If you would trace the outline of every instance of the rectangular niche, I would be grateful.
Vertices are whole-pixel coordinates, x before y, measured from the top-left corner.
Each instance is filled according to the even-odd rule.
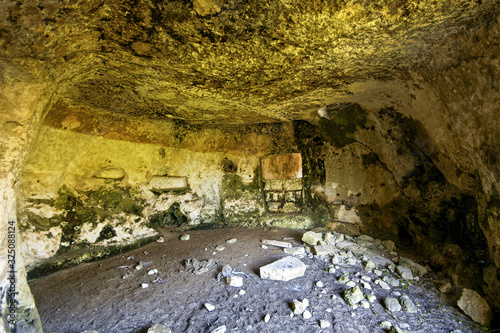
[[[301,213],[303,202],[302,162],[301,153],[290,153],[285,154],[269,156],[261,160],[262,176],[264,184],[264,197],[267,211],[271,213],[292,214]]]

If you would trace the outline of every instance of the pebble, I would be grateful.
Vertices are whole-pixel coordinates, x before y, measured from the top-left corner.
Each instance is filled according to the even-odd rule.
[[[268,249],[268,246],[264,245],[261,245],[261,248],[264,249]]]
[[[271,318],[270,314],[266,314],[264,318],[264,322],[267,323],[269,322]]]
[[[222,245],[218,245],[215,249],[218,251],[222,251],[226,248]]]
[[[226,243],[231,244],[235,243],[237,240],[238,239],[230,239],[226,241]]]
[[[417,313],[418,311],[417,307],[415,305],[412,300],[408,296],[404,295],[399,299],[401,302],[401,307],[404,309],[402,310],[410,313]]]
[[[153,269],[153,270],[148,271],[148,275],[153,275],[158,273],[158,270],[157,269]]]
[[[307,310],[302,313],[304,314],[302,314],[304,319],[310,319],[312,316],[312,314]]]
[[[356,283],[354,281],[350,281],[346,283],[346,286],[352,288],[356,286]]]
[[[150,285],[146,283],[142,283],[141,286],[143,289],[150,287],[148,286]]]
[[[383,272],[380,270],[374,270],[373,273],[378,276],[379,276],[379,277],[383,275]]]
[[[207,310],[210,312],[214,310],[215,310],[215,306],[209,303],[205,303],[204,306],[206,309]]]
[[[169,328],[161,324],[155,324],[147,330],[147,333],[172,333],[172,330]]]
[[[365,298],[371,303],[373,303],[377,299],[375,295],[373,294],[365,294]]]
[[[239,287],[243,286],[243,278],[244,277],[240,276],[231,275],[226,278],[228,284],[233,287]]]
[[[212,333],[225,333],[227,329],[225,325],[218,327],[215,329],[210,332]]]
[[[391,289],[389,285],[385,282],[379,279],[375,280],[375,283],[379,285],[382,289],[389,290]]]
[[[143,267],[143,265],[141,264],[139,264],[135,266],[136,271],[137,270],[141,270]]]
[[[134,258],[134,256],[131,256],[127,257],[127,260],[133,260]]]
[[[400,304],[396,298],[388,297],[386,298],[385,298],[383,302],[387,310],[393,312],[397,312],[402,310],[400,309],[402,309]]]
[[[375,268],[376,266],[374,262],[370,260],[369,260],[365,262],[365,268]]]
[[[370,284],[366,282],[362,281],[361,283],[363,287],[364,288],[370,290],[372,290],[372,288]]]
[[[161,243],[165,242],[164,241],[164,237],[159,237],[156,241],[156,242]]]
[[[327,328],[331,326],[331,323],[325,320],[320,320],[319,322],[319,326],[322,328]]]
[[[351,307],[363,300],[364,296],[361,290],[358,286],[356,286],[352,288],[346,291],[345,290],[344,298],[345,300]]]
[[[363,275],[362,274],[361,279],[362,279],[366,281],[371,281],[371,278],[369,276]]]
[[[321,288],[325,287],[324,286],[324,285],[321,281],[317,281],[319,282],[316,282],[316,287]]]
[[[292,302],[292,307],[293,313],[299,315],[303,313],[305,311],[309,304],[309,302],[306,298],[302,301],[301,301],[294,299]]]
[[[246,293],[246,291],[242,289],[240,290],[239,290],[238,294],[241,295],[245,295]]]
[[[380,323],[380,325],[383,329],[388,330],[390,330],[391,326],[392,328],[392,323],[388,321],[384,321]]]
[[[180,239],[180,240],[187,241],[190,239],[190,235],[189,234],[185,234],[181,236]]]
[[[292,244],[288,242],[273,240],[262,240],[262,243],[268,245],[285,248],[291,248],[292,246]]]
[[[368,309],[370,306],[369,302],[365,300],[361,300],[363,301],[360,301],[360,306],[366,309]]]

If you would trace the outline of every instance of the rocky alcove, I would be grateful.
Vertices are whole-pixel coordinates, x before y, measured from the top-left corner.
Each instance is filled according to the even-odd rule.
[[[78,271],[107,276],[133,276],[107,288],[124,288],[123,295],[142,287],[138,274],[150,269],[133,270],[136,264],[158,261],[159,281],[180,274],[175,284],[196,283],[184,260],[218,260],[197,286],[233,297],[215,277],[226,264],[247,274],[249,291],[286,295],[287,290],[302,298],[337,296],[341,302],[347,291],[333,288],[348,269],[360,286],[367,264],[373,256],[383,256],[397,264],[410,258],[429,271],[407,289],[414,300],[428,292],[423,286],[450,284],[440,296],[451,306],[442,311],[462,318],[464,331],[480,329],[470,322],[458,298],[470,292],[490,305],[493,321],[478,321],[494,330],[500,305],[499,149],[500,145],[499,104],[499,1],[241,1],[237,0],[149,1],[4,1],[0,6],[0,219],[2,234],[1,306],[3,331],[14,331],[9,320],[15,315],[19,332],[41,332],[43,322],[52,330],[77,332],[94,329],[90,322],[71,326],[70,312],[61,316],[66,323],[56,323],[46,314],[59,311],[46,301],[60,283],[77,289]],[[193,313],[189,326],[183,316],[168,324],[176,331],[210,331],[227,324],[228,329],[266,329],[278,333],[281,322],[288,330],[302,330],[301,326],[279,317],[293,308],[276,295],[263,312],[241,323],[206,318]],[[259,267],[287,254],[308,262],[308,295],[298,282],[259,285]],[[310,330],[350,331],[347,322],[354,304],[335,315],[335,305],[323,306],[312,298]],[[94,317],[98,330],[139,332],[153,326],[155,319],[134,317],[137,322],[108,326]],[[263,251],[261,239],[290,242],[293,248],[304,248],[304,253],[284,253],[278,246]],[[406,331],[430,330],[431,317],[419,322],[414,317]],[[305,231],[313,229],[324,237],[318,243],[302,242]],[[191,311],[205,304],[171,296]],[[393,294],[379,294],[372,311],[385,310],[384,300]],[[434,330],[450,332],[461,327],[450,320]],[[365,321],[367,330],[381,329],[379,318]],[[328,327],[321,326],[319,312],[331,314]],[[353,244],[338,245],[334,235],[340,235]],[[319,255],[315,246],[335,247]],[[232,317],[229,305],[218,314]],[[171,251],[173,255],[163,258],[158,251]],[[41,321],[35,304],[43,304]],[[389,274],[404,278],[395,267]],[[337,265],[329,276],[324,267]],[[142,294],[141,302],[155,296]],[[234,237],[237,245],[224,243]],[[190,240],[178,239],[188,233]]]

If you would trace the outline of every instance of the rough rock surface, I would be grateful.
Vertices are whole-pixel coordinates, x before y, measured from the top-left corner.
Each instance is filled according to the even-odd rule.
[[[259,269],[261,278],[266,279],[276,280],[283,281],[287,281],[303,276],[306,270],[305,264],[300,260],[294,257],[286,257],[281,259],[267,265],[263,266]]]
[[[33,238],[50,239],[51,227],[61,227],[60,252],[76,250],[88,243],[94,245],[136,241],[152,231],[133,233],[145,224],[222,223],[264,225],[271,223],[304,229],[319,225],[358,232],[362,229],[391,234],[390,238],[425,251],[437,266],[463,277],[467,287],[482,288],[490,302],[499,310],[500,290],[500,195],[500,123],[494,120],[499,101],[499,1],[429,0],[408,2],[364,1],[240,1],[236,0],[156,1],[6,1],[0,3],[0,233],[3,254],[7,246],[8,222],[15,223],[19,299],[19,330],[39,330],[36,311],[26,283],[21,242]],[[265,193],[273,206],[263,201],[258,174],[261,158],[273,154],[302,153],[306,183],[287,181]],[[189,177],[189,188],[157,197],[143,188],[155,176]],[[123,200],[107,195],[95,207],[85,194],[96,189],[121,191]],[[59,202],[62,185],[70,187],[60,213],[49,217],[41,211]],[[93,178],[98,170],[109,167],[122,168],[127,174],[122,178]],[[296,213],[295,218],[268,216],[269,207],[276,207],[279,213]],[[0,272],[1,288],[8,287],[6,269]],[[141,210],[127,200],[145,202]],[[183,206],[169,211],[175,201]],[[92,229],[97,220],[100,231]]]

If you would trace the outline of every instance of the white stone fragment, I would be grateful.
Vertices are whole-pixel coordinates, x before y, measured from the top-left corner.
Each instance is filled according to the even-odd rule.
[[[296,256],[304,255],[305,253],[305,248],[302,246],[299,247],[283,248],[283,251],[284,253]]]
[[[310,245],[317,245],[321,242],[323,241],[323,237],[322,233],[318,233],[311,231],[307,231],[309,232],[304,233],[302,239],[302,241]]]
[[[312,316],[312,314],[307,310],[302,313],[304,314],[302,314],[304,319],[306,319],[306,320],[311,318]]]
[[[163,243],[165,240],[163,236],[159,237],[156,241],[156,242],[161,243]]]
[[[332,245],[316,245],[318,246],[313,246],[313,253],[318,256],[324,256],[333,254],[337,251],[335,247]]]
[[[324,320],[320,320],[319,322],[319,326],[322,328],[327,328],[331,326],[331,323],[328,321]]]
[[[475,291],[465,288],[463,291],[458,303],[459,308],[463,310],[465,314],[472,318],[476,322],[484,326],[489,327],[492,319],[492,312],[490,307],[488,303]]]
[[[383,239],[382,244],[388,251],[393,251],[395,248],[395,243],[393,241],[389,240],[384,240]]]
[[[147,330],[147,333],[172,333],[172,330],[169,328],[161,324],[155,324]]]
[[[323,285],[322,281],[318,281],[317,283],[316,281],[316,287],[321,288],[325,287],[324,286],[324,283]]]
[[[226,241],[226,243],[231,244],[235,243],[237,240],[238,239],[230,239]]]
[[[292,307],[293,313],[299,315],[303,313],[305,311],[309,304],[309,302],[306,298],[302,301],[296,300],[295,298],[292,303]]]
[[[218,245],[216,248],[217,251],[221,251],[225,250],[225,247],[222,245]]]
[[[267,279],[283,281],[288,281],[295,278],[303,276],[306,270],[306,266],[303,262],[298,259],[294,257],[289,256],[276,261],[270,264],[260,267],[260,275],[262,279]]]
[[[215,329],[210,332],[212,333],[225,333],[227,329],[225,325],[218,327]]]
[[[205,303],[204,306],[206,309],[207,310],[210,312],[214,310],[215,310],[215,306],[209,303]]]
[[[146,283],[142,283],[141,286],[143,289],[150,287],[148,286],[150,285]]]
[[[399,265],[396,268],[397,273],[404,279],[409,280],[413,280],[413,277],[411,269],[405,266]]]
[[[261,248],[264,249],[268,249],[268,246],[264,245],[261,245]]]
[[[148,275],[153,275],[158,273],[158,270],[156,269],[152,269],[154,270],[149,270],[148,273]]]
[[[242,289],[240,290],[239,290],[238,294],[241,295],[245,295],[246,293],[246,291]]]
[[[233,287],[239,287],[243,286],[243,277],[241,276],[231,275],[226,278],[228,284]]]
[[[292,244],[288,242],[273,240],[262,240],[262,243],[268,245],[285,248],[291,248],[292,246]]]
[[[270,314],[266,314],[264,318],[264,322],[267,323],[269,322],[271,318]]]
[[[185,234],[181,236],[180,239],[180,240],[187,241],[190,239],[190,235],[189,234]]]

